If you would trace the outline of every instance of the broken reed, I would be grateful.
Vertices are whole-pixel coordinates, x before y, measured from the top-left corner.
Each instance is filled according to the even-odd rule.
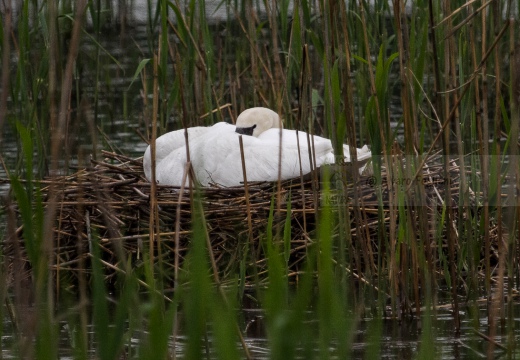
[[[472,315],[477,319],[478,288],[483,283],[488,295],[494,282],[499,284],[488,310],[490,329],[496,329],[495,315],[506,318],[503,293],[514,295],[517,270],[517,208],[494,203],[507,170],[499,161],[504,154],[513,154],[516,142],[512,79],[507,73],[510,56],[518,40],[515,24],[506,14],[514,2],[415,1],[408,10],[404,1],[375,1],[372,6],[360,1],[264,1],[265,17],[256,11],[253,2],[221,2],[231,20],[221,24],[209,24],[204,1],[158,1],[156,10],[149,1],[146,46],[133,46],[125,19],[103,1],[85,1],[91,21],[87,26],[79,2],[53,1],[38,7],[32,2],[24,2],[18,22],[5,15],[2,22],[2,58],[18,57],[13,72],[2,71],[2,102],[9,110],[0,112],[0,132],[10,128],[19,136],[23,155],[9,173],[28,181],[19,183],[16,201],[28,207],[40,199],[32,195],[49,168],[68,171],[59,164],[67,164],[71,155],[87,165],[86,156],[76,145],[86,133],[95,159],[100,148],[114,147],[107,136],[99,143],[97,126],[102,136],[113,120],[121,120],[138,128],[147,140],[156,125],[158,135],[176,128],[209,124],[236,116],[248,106],[267,106],[281,113],[287,126],[330,137],[339,153],[345,140],[352,145],[370,144],[374,153],[382,156],[382,161],[373,163],[377,181],[382,182],[381,167],[389,169],[385,175],[387,184],[403,175],[391,157],[402,151],[408,160],[404,176],[414,179],[428,155],[441,148],[447,160],[455,153],[461,169],[467,154],[480,154],[478,162],[470,155],[472,170],[456,189],[448,185],[442,203],[449,204],[457,198],[458,212],[446,205],[442,213],[431,216],[425,206],[412,215],[406,208],[412,199],[397,187],[389,199],[392,210],[386,213],[380,203],[377,212],[377,248],[386,250],[374,257],[368,231],[358,237],[351,236],[350,220],[363,225],[367,220],[354,193],[354,208],[323,216],[324,221],[315,238],[323,237],[324,254],[333,245],[332,259],[320,258],[319,301],[355,305],[369,301],[377,314],[383,311],[386,297],[374,287],[390,294],[392,315],[398,317],[413,308],[418,315],[424,302],[434,305],[439,301],[438,285],[447,284],[455,311],[459,305],[460,286],[465,284]],[[24,227],[31,229],[36,246],[45,250],[31,262],[33,275],[48,266],[55,244],[47,244],[56,211],[38,207],[23,218]],[[308,278],[294,296],[283,295],[288,283],[276,283],[272,275],[263,305],[274,299],[303,306],[311,301],[305,291],[312,282]],[[103,42],[103,29],[117,23],[123,49],[130,49],[131,57],[117,59]],[[346,323],[328,327],[327,309],[320,309],[320,347],[324,353],[328,342]],[[161,273],[149,265],[144,272],[147,285],[162,292]],[[473,210],[468,183],[482,185],[473,191],[482,193],[482,219]],[[283,329],[277,329],[275,319],[284,311],[268,306],[268,329],[286,339]],[[498,225],[499,251],[498,272],[493,272],[493,223]],[[200,313],[217,320],[218,311],[196,302],[190,316]],[[443,244],[443,230],[447,236],[447,253],[427,245],[428,236],[433,230],[435,244]],[[34,280],[42,290],[54,281],[42,270]],[[271,273],[287,275],[276,257],[269,257]],[[137,69],[133,83],[118,88],[113,78],[127,78]],[[341,284],[339,293],[327,291],[327,282],[333,278]],[[444,175],[448,184],[455,184],[450,172],[451,162],[444,163]],[[133,283],[133,270],[128,266],[120,281]],[[79,278],[82,303],[87,302],[85,278]],[[54,299],[43,290],[40,298],[51,310]],[[358,282],[347,268],[358,268],[366,281]],[[282,355],[283,347],[272,336],[272,350]],[[52,329],[55,320],[49,309],[45,324]],[[82,90],[90,83],[100,84],[91,94]],[[207,291],[213,284],[200,277],[197,281]],[[86,313],[81,311],[80,320],[86,335]],[[355,296],[352,304],[341,295],[347,291]],[[411,185],[417,194],[424,192],[419,182]],[[91,35],[74,36],[80,26]],[[9,239],[19,238],[19,232],[8,230]],[[439,264],[444,270],[439,278],[433,264]],[[158,65],[157,77],[151,78],[153,63]],[[327,242],[334,223],[334,244]],[[483,277],[463,276],[484,270]],[[478,252],[481,237],[485,245],[482,255]],[[99,305],[103,284],[97,284]],[[130,293],[123,292],[128,301],[136,301]],[[204,329],[194,328],[192,335],[204,333]],[[119,1],[120,10],[132,5]],[[114,99],[109,107],[100,99]],[[461,322],[454,311],[455,328]],[[17,44],[8,42],[12,32]],[[29,195],[26,199],[21,195],[24,187]],[[168,21],[167,16],[176,15],[176,21]],[[14,298],[19,301],[23,295],[15,292]],[[222,324],[222,334],[231,331]],[[397,95],[400,110],[394,108]],[[91,255],[94,250],[78,249]],[[160,269],[163,257],[156,258]],[[506,313],[513,312],[510,301]],[[79,44],[79,56],[73,51]],[[274,246],[272,254],[282,250]]]
[[[188,249],[192,232],[191,219],[192,204],[191,193],[187,188],[158,187],[155,195],[157,207],[150,210],[149,203],[153,196],[153,186],[144,179],[141,161],[113,153],[103,152],[105,160],[101,162],[93,160],[92,166],[70,175],[42,181],[40,193],[44,206],[48,206],[51,199],[51,190],[57,190],[59,201],[59,220],[54,231],[54,238],[60,239],[60,245],[56,250],[56,265],[52,268],[57,271],[84,271],[83,267],[77,266],[81,256],[74,245],[77,241],[78,229],[82,229],[81,237],[86,240],[90,237],[88,233],[95,229],[107,255],[108,262],[115,266],[119,255],[109,245],[113,242],[120,243],[137,261],[142,259],[143,246],[146,250],[155,246],[158,257],[164,259],[166,267],[173,268],[172,258]],[[266,222],[277,190],[276,183],[251,183],[250,194],[244,194],[243,187],[200,189],[208,230],[212,235],[212,253],[230,263],[219,264],[219,269],[231,269],[222,274],[227,280],[234,272],[233,264],[240,255],[237,251],[243,238],[250,238],[251,245],[262,251],[261,244],[267,226]],[[291,271],[298,271],[297,263],[305,260],[305,249],[315,243],[309,237],[315,230],[317,213],[315,204],[316,188],[312,175],[301,179],[286,180],[281,183],[282,195],[281,214],[272,220],[282,225],[289,220],[291,234],[290,245],[296,248],[283,256],[296,262],[286,264]],[[378,201],[374,189],[379,186],[384,198],[385,219],[388,219],[388,202],[391,186],[385,182],[380,185],[375,184],[372,176],[363,175],[354,183],[343,184],[338,182],[339,171],[332,166],[329,172],[335,173],[334,192],[330,191],[328,198],[317,194],[321,203],[329,205],[335,211],[345,208],[351,208],[354,197],[361,205],[365,222],[359,224],[350,219],[350,231],[354,238],[362,238],[364,232],[370,235],[366,238],[372,248],[371,257],[378,256],[377,217]],[[429,190],[424,203],[418,202],[415,206],[424,206],[436,212],[435,202],[445,190],[440,172],[441,168],[438,156],[433,156],[425,166],[423,183]],[[149,229],[146,225],[152,211],[159,211],[157,227]],[[262,267],[265,262],[262,257],[248,264],[248,268]],[[455,188],[458,184],[460,170],[453,163],[450,172],[456,175]],[[172,239],[180,237],[183,242],[182,247],[171,247]],[[153,244],[153,238],[160,238],[167,239],[168,245]],[[249,288],[255,285],[254,279],[248,278],[245,283]],[[345,187],[348,193],[343,194],[338,191],[338,184]],[[363,258],[362,263],[372,264],[374,258]],[[401,159],[395,159],[397,165],[406,166]],[[173,272],[169,270],[168,274],[179,273],[176,264]],[[360,279],[361,269],[353,268]],[[242,223],[245,215],[249,220],[247,225]],[[429,232],[428,237],[432,238],[434,232]],[[17,234],[24,234],[21,227]],[[304,250],[300,255],[292,253]],[[335,230],[334,238],[340,234]],[[160,253],[166,250],[169,255]]]

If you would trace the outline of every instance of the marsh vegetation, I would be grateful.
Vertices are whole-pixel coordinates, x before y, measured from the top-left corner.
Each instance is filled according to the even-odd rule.
[[[288,1],[153,1],[50,0],[1,3],[0,184],[0,233],[1,237],[0,314],[11,340],[0,342],[5,357],[34,358],[144,358],[379,358],[387,346],[382,334],[389,323],[417,332],[416,351],[400,355],[420,359],[441,357],[433,324],[441,318],[451,337],[463,345],[451,357],[518,357],[519,214],[519,151],[520,49],[518,45],[518,0],[495,1]],[[344,142],[358,147],[368,142],[373,154],[371,174],[347,174],[344,167],[323,169],[304,179],[226,189],[172,189],[145,182],[140,157],[147,144],[167,131],[222,121],[233,122],[241,111],[252,106],[266,106],[281,114],[285,126],[330,138],[339,156]],[[248,334],[259,322],[264,339],[262,352]],[[252,321],[250,309],[258,310]]]

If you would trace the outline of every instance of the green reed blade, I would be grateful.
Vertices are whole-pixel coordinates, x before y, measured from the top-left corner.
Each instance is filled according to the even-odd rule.
[[[146,65],[150,62],[151,58],[148,58],[141,60],[133,76],[127,89],[127,91],[128,91],[136,79],[140,76],[142,71]]]

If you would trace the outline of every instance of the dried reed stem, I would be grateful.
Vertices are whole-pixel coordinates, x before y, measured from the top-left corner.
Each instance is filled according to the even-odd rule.
[[[2,61],[1,95],[0,98],[0,143],[4,144],[2,140],[3,134],[3,129],[7,113],[7,101],[9,94],[10,71],[7,69],[10,69],[10,41],[12,22],[11,1],[3,2],[3,14],[4,20],[3,25]]]

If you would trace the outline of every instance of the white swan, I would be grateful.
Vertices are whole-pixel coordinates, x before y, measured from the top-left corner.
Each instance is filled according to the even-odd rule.
[[[223,122],[218,123],[210,127],[194,127],[188,129],[190,159],[197,181],[203,186],[214,184],[225,186],[237,186],[243,184],[243,174],[239,138],[242,134],[247,181],[277,181],[279,176],[283,180],[300,176],[300,165],[303,175],[324,164],[330,164],[335,162],[331,140],[317,136],[310,137],[307,133],[283,129],[278,113],[266,108],[258,107],[248,109],[242,112],[237,119],[236,126]],[[165,134],[156,139],[156,179],[159,184],[178,186],[182,184],[183,173],[187,159],[184,129]],[[151,181],[151,152],[149,146],[144,153],[143,166],[146,178]],[[363,148],[357,150],[358,161],[366,160],[372,155],[366,144]],[[314,149],[313,159],[316,159],[316,164],[311,168],[308,142]],[[350,162],[349,145],[344,145],[345,161]],[[278,166],[280,155],[280,130],[281,132],[281,167]]]

